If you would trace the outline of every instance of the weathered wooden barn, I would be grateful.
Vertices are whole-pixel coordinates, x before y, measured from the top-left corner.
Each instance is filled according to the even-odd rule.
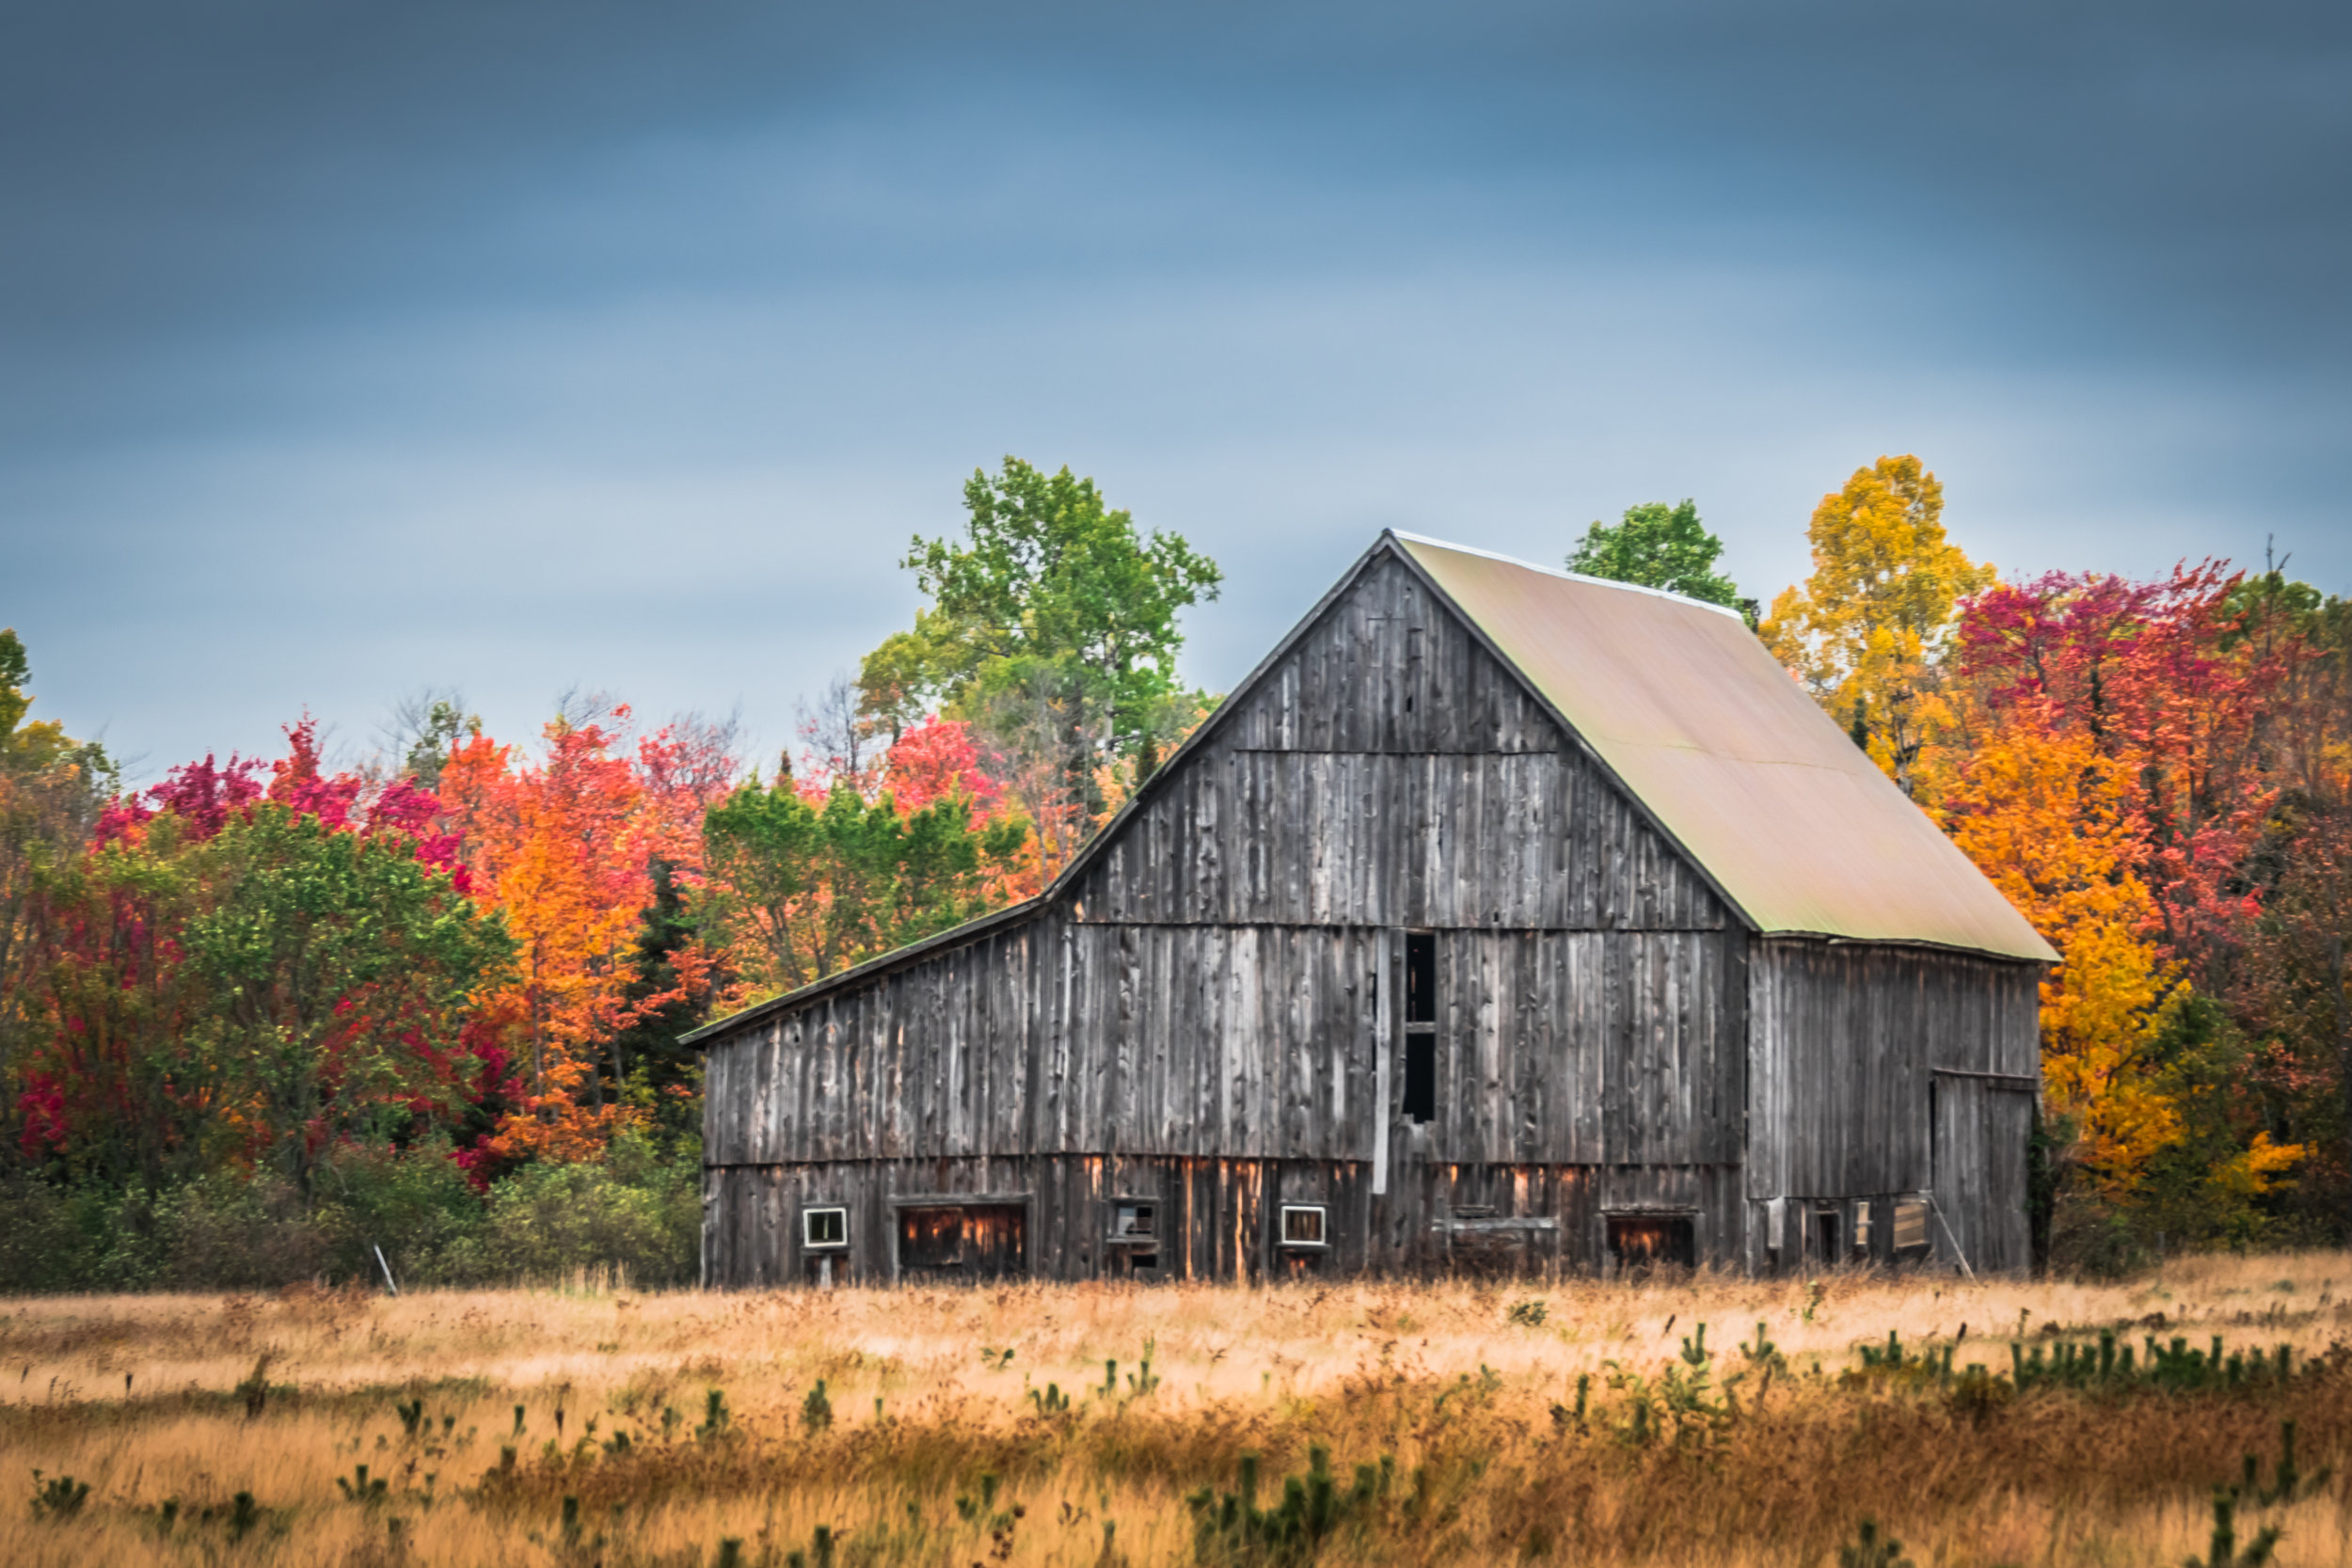
[[[1930,1257],[1983,1272],[2026,1265],[2026,1148],[2038,1089],[2038,979],[2056,955],[2006,900],[1800,690],[1735,615],[1672,594],[1583,578],[1405,534],[1384,534],[1041,896],[707,1026],[704,1275],[714,1285],[1035,1276],[1229,1279],[1369,1271],[1606,1269],[1632,1260],[1713,1261],[1761,1272],[1848,1259]]]

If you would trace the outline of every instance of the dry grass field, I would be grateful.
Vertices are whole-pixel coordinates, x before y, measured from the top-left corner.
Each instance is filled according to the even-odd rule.
[[[609,1291],[18,1299],[0,1308],[0,1560],[15,1568],[71,1563],[790,1564],[1478,1562],[1834,1564],[1872,1517],[1915,1564],[2178,1564],[2207,1553],[2216,1483],[2240,1481],[2243,1454],[2263,1455],[2259,1484],[2235,1505],[2240,1549],[2275,1526],[2281,1564],[2352,1563],[2352,1259],[2334,1254],[2193,1259],[2122,1286],[1848,1275],[1771,1284],[1706,1276],[1622,1284],[1234,1289],[1073,1287],[732,1295]],[[2301,1481],[2279,1485],[2281,1421],[2297,1422]],[[2040,1354],[2044,1371],[2015,1387],[2012,1354]]]

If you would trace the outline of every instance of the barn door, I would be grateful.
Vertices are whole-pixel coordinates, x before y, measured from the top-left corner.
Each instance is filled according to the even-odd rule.
[[[1948,1259],[1955,1243],[1969,1266],[1980,1274],[2026,1269],[2031,1259],[2026,1212],[2026,1159],[2034,1103],[2031,1079],[1937,1070],[1931,1075],[1931,1180],[1935,1212],[1929,1224],[1936,1256]]]

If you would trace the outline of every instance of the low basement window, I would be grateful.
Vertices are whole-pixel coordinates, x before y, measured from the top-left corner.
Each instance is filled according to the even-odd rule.
[[[1893,1250],[1899,1254],[1928,1249],[1930,1243],[1928,1203],[1920,1198],[1903,1198],[1894,1203],[1891,1239]]]
[[[818,1207],[803,1211],[803,1245],[806,1250],[844,1250],[848,1244],[847,1207]]]
[[[1282,1205],[1279,1216],[1279,1238],[1281,1246],[1296,1248],[1321,1248],[1328,1246],[1327,1210],[1324,1205]]]

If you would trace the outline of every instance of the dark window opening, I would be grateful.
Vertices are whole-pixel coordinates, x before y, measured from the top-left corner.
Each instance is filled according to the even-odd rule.
[[[1327,1208],[1321,1205],[1283,1205],[1280,1212],[1279,1241],[1284,1247],[1321,1247],[1328,1244]]]
[[[1670,1215],[1631,1215],[1611,1217],[1608,1222],[1608,1244],[1612,1255],[1622,1267],[1638,1268],[1666,1265],[1687,1268],[1695,1266],[1695,1228],[1692,1217]]]
[[[1824,1207],[1814,1212],[1810,1227],[1808,1254],[1814,1260],[1825,1265],[1833,1265],[1840,1261],[1843,1256],[1841,1244],[1842,1215],[1838,1209]]]
[[[803,1210],[803,1245],[810,1249],[842,1248],[848,1245],[846,1207],[825,1207]]]
[[[1437,973],[1435,934],[1408,932],[1406,942],[1405,1052],[1401,1109],[1406,1118],[1418,1124],[1435,1119],[1437,1101]]]
[[[1111,1239],[1115,1242],[1149,1241],[1155,1236],[1155,1205],[1152,1203],[1121,1201],[1115,1205]]]
[[[1434,1120],[1436,1105],[1436,1040],[1433,1033],[1407,1036],[1404,1078],[1403,1109],[1405,1116],[1416,1124]]]
[[[1437,1021],[1436,990],[1436,938],[1434,933],[1419,932],[1406,935],[1406,1022],[1408,1027],[1419,1025],[1434,1026]]]

